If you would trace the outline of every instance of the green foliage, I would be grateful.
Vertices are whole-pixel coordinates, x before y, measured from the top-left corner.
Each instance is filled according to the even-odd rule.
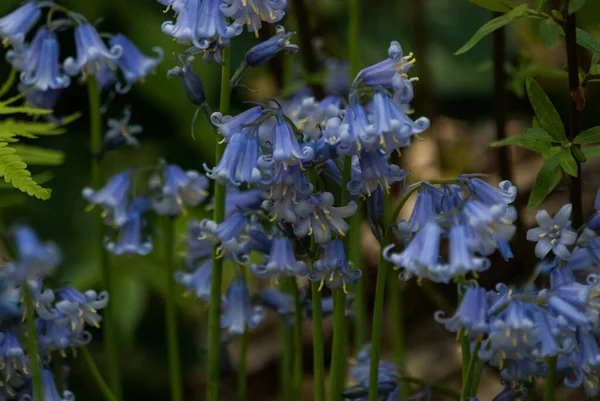
[[[538,153],[542,154],[546,152],[550,149],[551,145],[549,140],[533,133],[530,131],[534,131],[537,129],[530,129],[525,132],[525,134],[521,135],[511,136],[507,138],[500,141],[493,142],[490,146],[495,147],[505,146],[510,145],[515,145],[532,151]]]
[[[558,44],[559,38],[562,34],[564,37],[564,31],[562,27],[558,24],[551,18],[547,18],[540,23],[540,36],[543,43],[548,47],[552,49]]]
[[[586,2],[586,0],[570,0],[568,6],[568,13],[571,14],[572,14],[578,11]]]
[[[587,144],[600,143],[600,126],[597,126],[584,131],[583,131],[578,135],[574,138],[573,142],[576,144]]]
[[[65,129],[52,122],[17,120],[9,117],[0,122],[0,177],[17,189],[39,199],[46,200],[50,198],[51,190],[43,187],[33,178],[31,173],[28,169],[27,163],[37,165],[57,165],[62,163],[64,156],[62,152],[26,145],[11,145],[23,138],[34,139],[40,136],[63,134]],[[48,114],[53,111],[23,106],[9,106],[24,96],[20,94],[0,103],[0,115],[10,115],[21,114],[39,116]],[[0,88],[0,96],[5,95],[10,89],[15,80],[16,72],[12,71],[7,80]],[[63,125],[76,119],[79,115],[73,115],[64,120]]]
[[[572,153],[570,148],[563,148],[559,153],[559,158],[561,167],[563,171],[570,175],[574,177],[578,177],[578,170],[577,166],[576,161]]]
[[[577,28],[576,33],[576,39],[578,44],[586,49],[596,53],[600,53],[600,43],[595,38],[585,31],[583,29]]]
[[[530,64],[528,65],[524,65],[515,70],[512,74],[512,78],[510,82],[510,88],[515,95],[521,98],[525,95],[525,80],[529,77],[561,78],[567,78],[567,73],[564,69],[536,64]]]
[[[565,129],[560,118],[559,114],[539,83],[534,78],[526,78],[526,88],[529,99],[535,114],[542,128],[556,141],[562,143],[567,141]]]
[[[524,4],[513,9],[509,12],[488,22],[481,27],[471,38],[465,45],[455,52],[455,55],[459,55],[465,53],[475,46],[479,41],[489,34],[513,21],[526,15],[528,8],[526,4]]]
[[[545,162],[538,174],[528,202],[528,208],[532,209],[538,207],[543,201],[552,191],[558,184],[561,180],[562,174],[560,156],[560,151],[545,161]]]
[[[586,147],[582,149],[582,151],[586,158],[600,156],[600,145],[595,145],[597,146]]]
[[[501,12],[509,12],[516,7],[511,1],[507,0],[468,0],[471,2],[479,6],[487,9],[492,11]]]

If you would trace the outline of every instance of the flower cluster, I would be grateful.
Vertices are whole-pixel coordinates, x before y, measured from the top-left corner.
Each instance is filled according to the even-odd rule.
[[[90,290],[81,292],[70,286],[52,289],[46,286],[45,282],[61,262],[61,256],[55,244],[48,242],[41,242],[34,231],[26,226],[16,226],[10,230],[10,236],[13,241],[15,252],[14,259],[9,259],[0,271],[1,328],[0,333],[0,383],[0,394],[3,399],[19,398],[32,395],[32,384],[31,375],[33,362],[40,361],[45,392],[53,399],[74,400],[73,394],[67,390],[59,396],[52,371],[52,355],[57,353],[62,357],[67,357],[67,353],[90,342],[92,337],[88,327],[99,327],[102,318],[98,312],[108,304],[108,293]],[[35,334],[39,355],[34,358],[23,345],[25,338],[30,336],[29,327],[35,327]],[[33,325],[29,325],[27,309],[33,308]]]

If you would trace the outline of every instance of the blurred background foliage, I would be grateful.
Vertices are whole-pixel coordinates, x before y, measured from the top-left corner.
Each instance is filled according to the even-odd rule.
[[[454,52],[484,23],[491,18],[491,13],[465,0],[363,0],[362,6],[360,63],[364,66],[385,58],[390,40],[398,40],[406,53],[414,51],[417,61],[414,74],[421,79],[415,86],[416,97],[413,105],[417,114],[431,117],[435,127],[423,136],[426,147],[404,164],[407,169],[418,169],[409,161],[434,158],[435,169],[414,172],[419,178],[432,172],[444,176],[461,172],[481,171],[478,167],[494,168],[481,160],[492,153],[485,144],[493,140],[493,128],[485,124],[492,121],[493,110],[491,40],[489,36],[466,55],[454,56]],[[176,64],[172,54],[184,50],[161,32],[160,25],[172,15],[164,14],[162,6],[153,0],[64,0],[60,3],[81,13],[99,25],[101,31],[127,34],[146,54],[156,45],[165,49],[165,59],[154,75],[111,103],[105,118],[118,118],[125,105],[131,105],[133,123],[144,125],[140,150],[125,149],[108,154],[102,165],[106,177],[128,167],[153,165],[160,157],[189,169],[203,170],[202,163],[212,166],[215,136],[204,119],[198,119],[195,139],[190,136],[190,126],[195,107],[186,100],[179,81],[166,79],[166,71]],[[99,287],[99,273],[89,255],[95,254],[92,234],[95,210],[88,214],[80,192],[90,181],[87,121],[87,99],[84,85],[72,85],[59,101],[57,115],[67,115],[81,110],[84,116],[70,126],[66,135],[36,140],[35,144],[65,152],[64,164],[52,168],[53,179],[44,184],[54,190],[50,200],[23,199],[0,209],[1,219],[6,226],[20,221],[31,224],[43,238],[55,240],[63,251],[64,262],[56,277],[56,283],[69,282],[80,288]],[[127,399],[159,400],[168,397],[161,293],[164,282],[161,266],[160,238],[155,238],[155,249],[149,257],[110,257],[119,274],[119,296],[110,298],[117,308]],[[538,76],[565,119],[567,114],[567,84],[563,43],[551,51],[539,41],[539,21],[522,20],[509,26],[507,71],[510,77],[509,118],[530,123],[531,109],[523,94],[523,83],[527,75]],[[205,305],[191,297],[182,297],[180,302],[186,399],[202,399]],[[344,0],[304,0],[308,5],[310,17],[309,23],[327,53],[334,57],[346,59],[347,8]],[[283,69],[281,59],[272,64],[248,73],[243,82],[259,92],[256,96],[242,88],[235,89],[234,111],[243,109],[242,101],[277,95],[283,90],[277,84],[282,80],[273,73]],[[215,110],[218,103],[220,70],[217,64],[206,65],[197,59],[194,68],[204,82],[208,100]],[[276,351],[273,340],[260,348],[270,350],[267,354],[250,350],[251,372],[272,382],[276,371],[271,360]],[[101,398],[83,369],[75,362],[69,386],[80,399],[93,401]],[[579,14],[579,25],[600,39],[600,1],[588,1]],[[588,90],[584,128],[600,124],[598,90]],[[257,39],[246,33],[233,43],[234,67]],[[264,398],[275,395],[275,386],[261,386],[259,382],[250,382],[250,395]],[[178,223],[177,231],[182,237],[188,218],[202,216],[206,210],[190,210]],[[74,45],[69,34],[62,34],[62,58],[72,54]],[[599,183],[596,177],[584,181],[588,205]],[[0,15],[5,15],[19,4],[19,0],[3,0],[0,4]],[[297,29],[291,12],[282,23],[289,29]],[[421,315],[431,321],[431,314],[423,310],[414,312],[409,309],[409,318]],[[582,69],[589,68],[589,55],[580,51]],[[4,63],[0,67],[1,81],[8,76],[9,68]],[[13,193],[3,190],[2,203]],[[224,400],[234,391],[223,388]],[[34,174],[48,170],[32,166]],[[478,143],[481,149],[475,149],[470,142]],[[365,265],[371,260],[367,249]],[[101,364],[103,355],[96,353]]]

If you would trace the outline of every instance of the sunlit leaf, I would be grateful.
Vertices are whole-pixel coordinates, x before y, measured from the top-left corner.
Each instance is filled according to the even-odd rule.
[[[597,126],[584,131],[583,131],[578,135],[574,138],[574,143],[579,144],[587,144],[600,143],[600,126]]]
[[[559,154],[559,158],[560,164],[564,172],[574,177],[578,177],[578,170],[576,161],[573,155],[570,150],[565,148],[561,150]]]

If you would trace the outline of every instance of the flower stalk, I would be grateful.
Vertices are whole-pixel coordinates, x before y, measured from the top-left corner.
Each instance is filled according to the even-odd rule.
[[[33,395],[35,400],[43,400],[44,395],[41,369],[37,334],[37,330],[35,316],[35,301],[31,290],[28,285],[24,285],[25,304],[27,327],[27,352],[31,362],[31,373],[33,388]]]
[[[81,350],[84,359],[100,391],[103,395],[106,401],[118,401],[105,381],[95,363],[87,347],[83,347]]]
[[[293,386],[294,393],[292,399],[295,401],[302,401],[303,362],[303,342],[302,319],[302,310],[299,290],[295,277],[289,278],[294,304],[294,322],[293,341],[294,353],[293,372]]]

